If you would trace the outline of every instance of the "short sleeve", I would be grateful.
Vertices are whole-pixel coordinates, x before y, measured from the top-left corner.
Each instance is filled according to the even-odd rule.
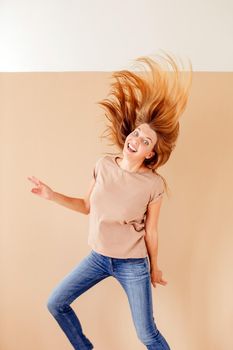
[[[92,175],[94,179],[96,179],[99,172],[100,165],[103,159],[103,157],[100,157],[95,163],[94,168],[93,166],[93,171]]]
[[[159,176],[156,180],[156,182],[153,187],[151,192],[150,199],[148,204],[156,202],[159,198],[163,197],[164,193],[165,193],[164,186],[164,182],[162,178],[162,177]]]

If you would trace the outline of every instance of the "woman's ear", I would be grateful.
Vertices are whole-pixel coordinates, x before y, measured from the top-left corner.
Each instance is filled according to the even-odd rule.
[[[155,152],[153,151],[152,150],[148,156],[146,156],[146,159],[149,159],[154,156]]]

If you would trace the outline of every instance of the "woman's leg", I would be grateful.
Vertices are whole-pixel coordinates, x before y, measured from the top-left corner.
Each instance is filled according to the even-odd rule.
[[[47,301],[47,306],[50,312],[54,317],[68,338],[75,350],[82,350],[93,349],[93,345],[88,338],[84,335],[81,324],[77,316],[74,312],[70,305],[77,297],[99,282],[110,275],[98,264],[95,263],[96,259],[91,250],[89,255],[82,259],[79,263],[52,291]]]
[[[167,342],[156,326],[153,315],[152,296],[148,257],[145,258],[132,258],[127,261],[119,260],[116,262],[115,275],[125,291],[127,295],[133,320],[138,337],[143,344],[150,350],[171,350]]]

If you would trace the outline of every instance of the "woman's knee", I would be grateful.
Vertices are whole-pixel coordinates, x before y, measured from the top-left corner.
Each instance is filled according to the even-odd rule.
[[[155,349],[153,348],[164,350],[170,350],[170,348],[167,342],[163,336],[157,328],[156,330],[155,330],[151,332],[146,331],[142,333],[138,333],[138,337],[143,344],[149,349]]]
[[[60,293],[56,290],[51,293],[47,300],[47,307],[50,312],[51,313],[53,314],[69,312],[71,309],[70,304],[71,302],[69,301],[68,303],[68,297],[63,295],[63,293]]]
[[[149,327],[139,327],[141,328],[137,329],[137,335],[140,341],[145,345],[147,345],[153,343],[156,339],[159,333],[158,329],[153,327],[147,328]]]
[[[47,308],[50,312],[50,313],[54,314],[65,311],[64,309],[66,308],[66,304],[60,300],[59,299],[57,294],[53,293],[48,297],[47,301],[47,305],[46,303]]]
[[[59,309],[58,311],[59,307],[58,303],[57,303],[55,298],[53,296],[49,296],[48,300],[47,298],[47,302],[46,304],[47,308],[50,312],[51,313],[53,314],[59,311]]]

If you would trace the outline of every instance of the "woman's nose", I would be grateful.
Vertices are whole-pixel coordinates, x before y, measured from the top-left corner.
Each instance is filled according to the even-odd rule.
[[[132,141],[132,145],[139,146],[137,145],[143,141],[142,137],[137,137],[137,139],[132,139],[131,143]]]
[[[138,141],[134,140],[132,140],[129,142],[133,145],[131,146],[137,147],[138,145]]]

